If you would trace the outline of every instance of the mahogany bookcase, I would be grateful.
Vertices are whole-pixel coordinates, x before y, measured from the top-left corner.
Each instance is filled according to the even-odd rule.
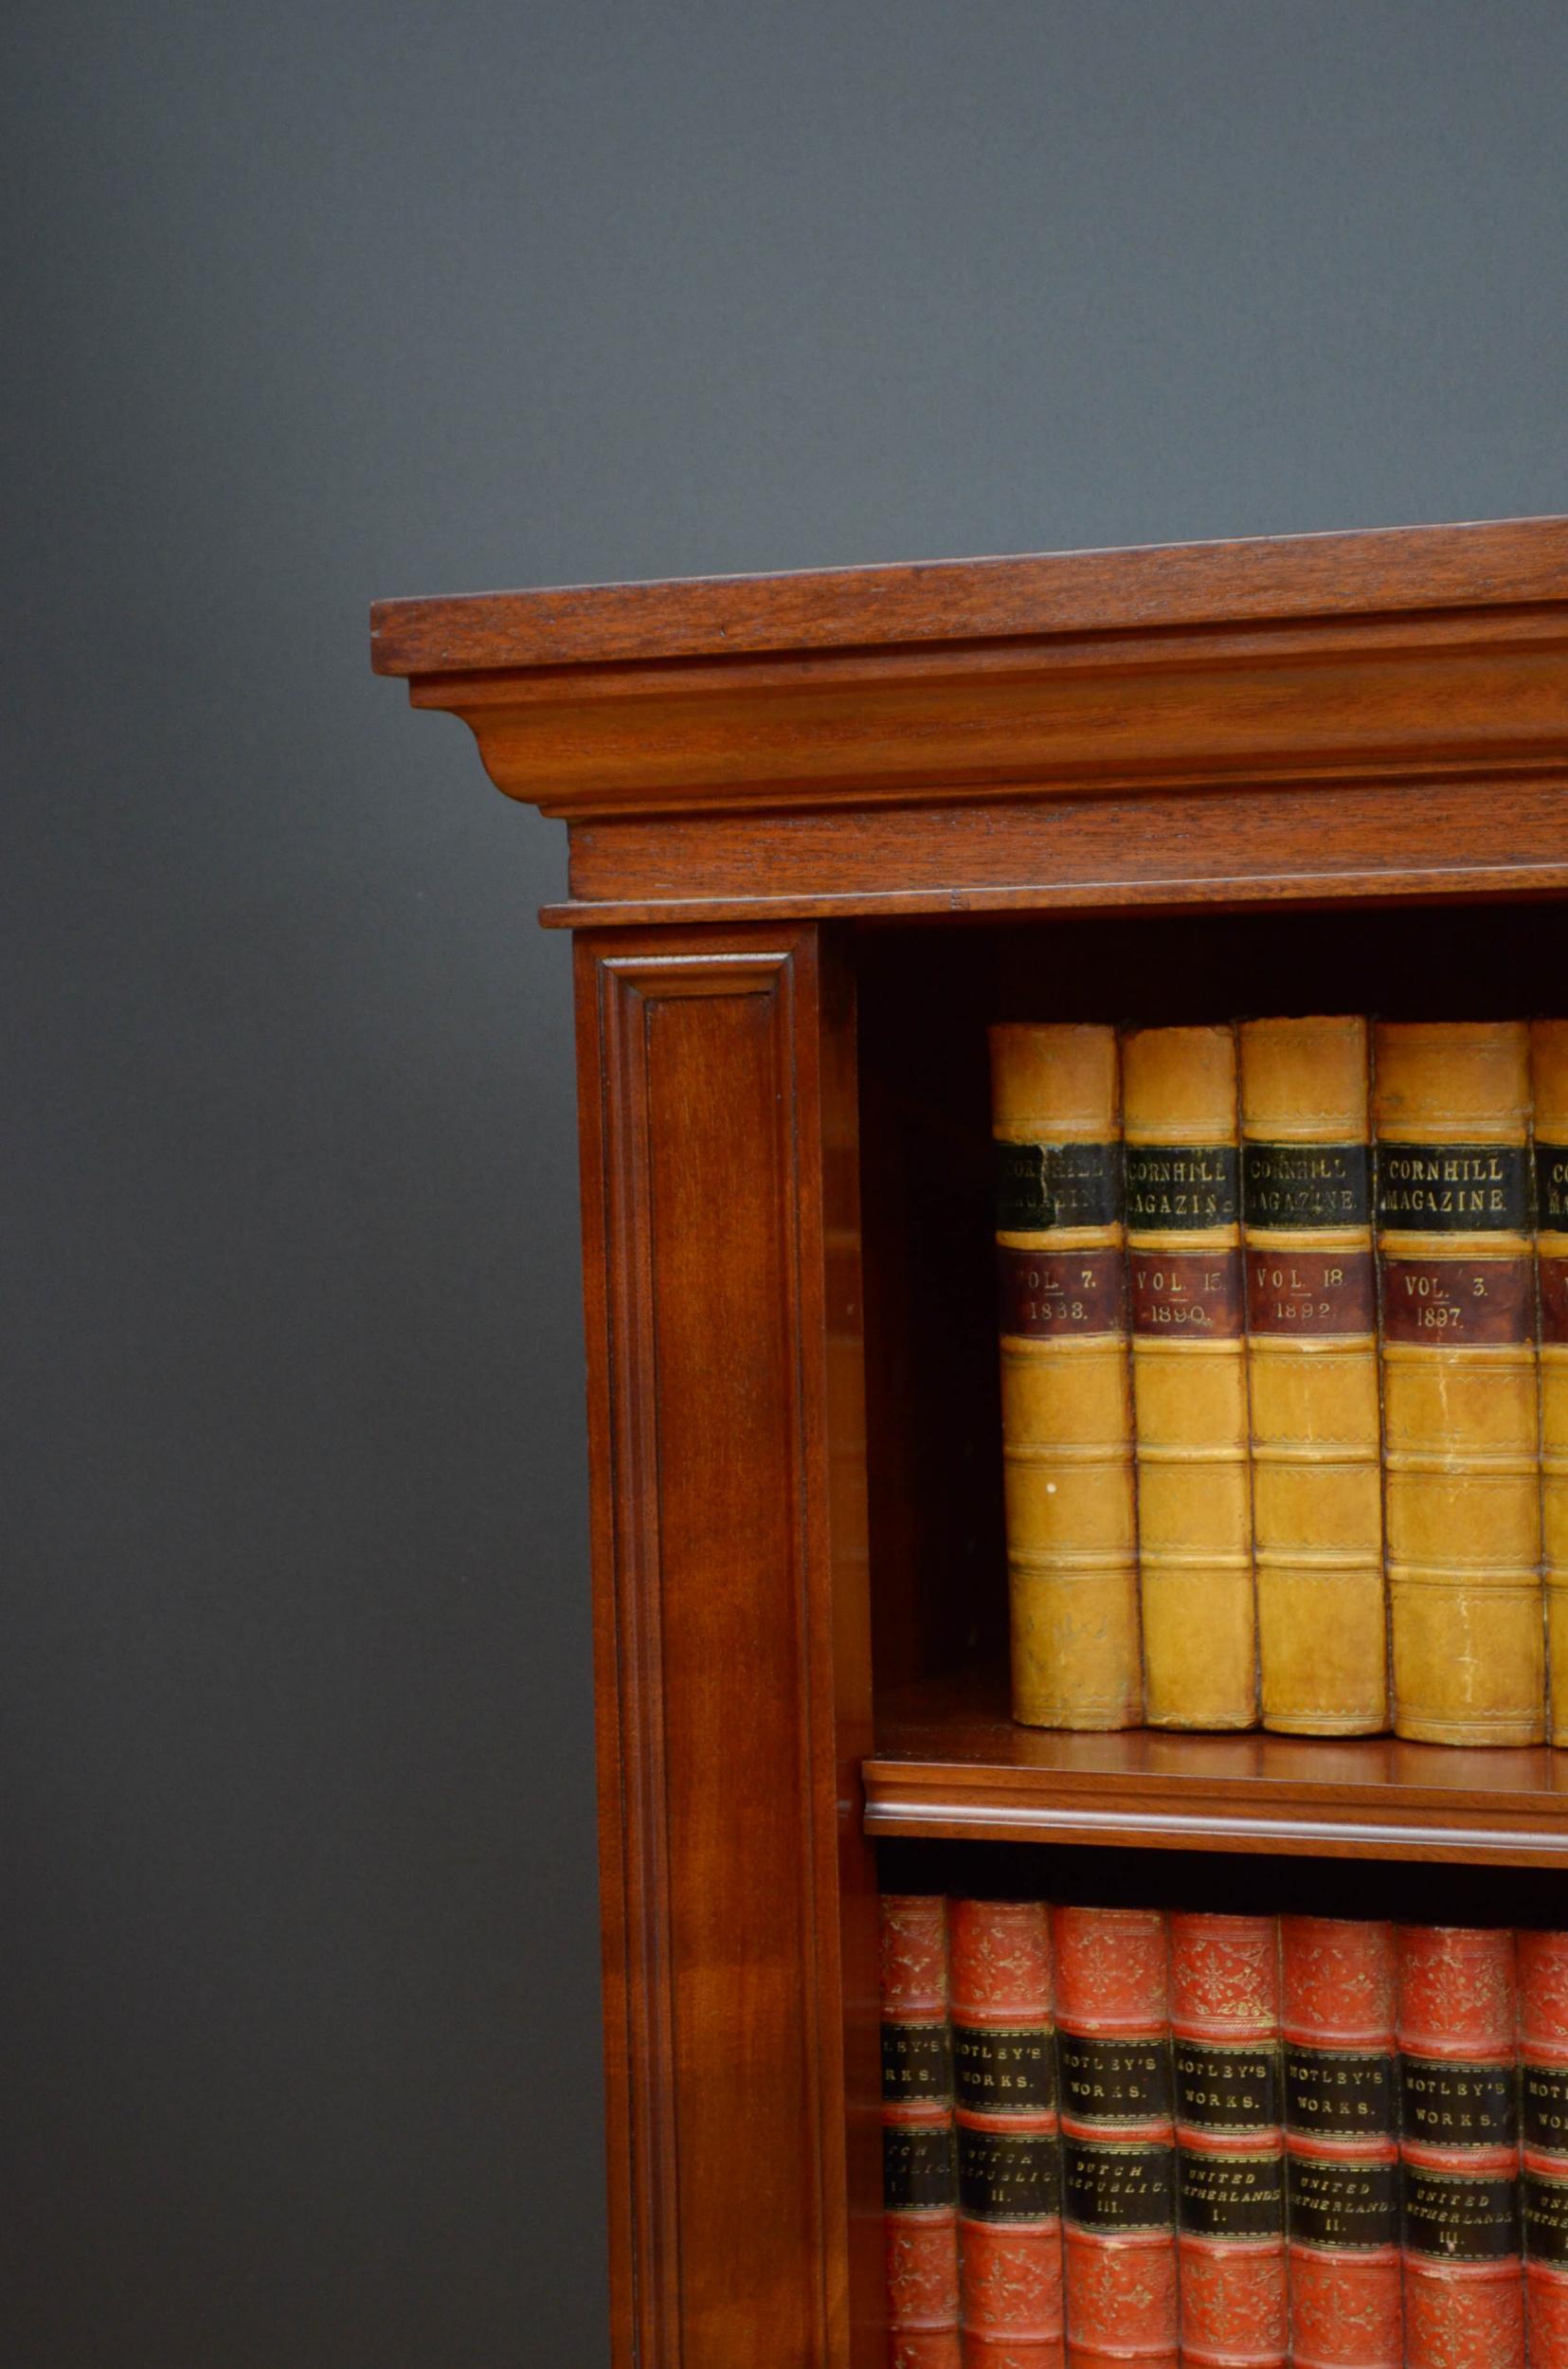
[[[574,931],[588,1354],[614,2348],[619,2369],[868,2369],[882,2359],[874,1850],[1068,1847],[1083,1870],[1157,1852],[1377,1862],[1379,1883],[1414,1861],[1452,1884],[1489,1867],[1512,1891],[1568,1866],[1568,1754],[1164,1733],[1080,1738],[1016,1728],[1008,1720],[984,1027],[995,1017],[1194,1020],[1313,1008],[1453,1018],[1568,1009],[1568,518],[944,564],[388,603],[372,612],[374,666],[470,725],[494,783],[568,824],[570,897],[543,917]]]

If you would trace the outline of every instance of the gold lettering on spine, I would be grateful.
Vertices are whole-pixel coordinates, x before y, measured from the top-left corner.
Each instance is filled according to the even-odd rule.
[[[1013,1709],[1020,1722],[1050,1727],[1109,1730],[1138,1724],[1142,1714],[1129,1381],[1122,1282],[1124,1235],[1119,1217],[1110,1222],[999,1231],[1000,1253],[1037,1255],[1004,1304],[1000,1346],[1005,1506],[1011,1613]],[[1000,1144],[1121,1148],[1116,1034],[1110,1027],[1003,1023],[990,1030],[994,1133]]]
[[[1142,1029],[1123,1039],[1124,1125],[1126,1143],[1182,1154],[1167,1203],[1152,1204],[1127,1231],[1134,1307],[1133,1382],[1136,1415],[1139,1548],[1147,1719],[1152,1726],[1247,1729],[1256,1720],[1256,1668],[1245,1347],[1239,1318],[1239,1224],[1213,1220],[1220,1203],[1201,1175],[1203,1151],[1233,1151],[1237,1143],[1235,1037],[1231,1027]],[[1182,1310],[1199,1311],[1207,1321],[1175,1321]],[[1236,1304],[1231,1302],[1229,1277],[1234,1266]]]
[[[1524,1023],[1380,1023],[1374,1034],[1375,1114],[1379,1167],[1379,1253],[1383,1274],[1382,1365],[1385,1438],[1385,1520],[1392,1623],[1395,1732],[1409,1738],[1449,1744],[1522,1745],[1544,1736],[1537,1369],[1533,1297],[1519,1287],[1531,1238],[1506,1220],[1506,1196],[1488,1167],[1516,1166],[1528,1141],[1528,1037]],[[1511,1311],[1484,1325],[1452,1321],[1470,1308]]]
[[[1530,1049],[1538,1166],[1547,1178],[1537,1207],[1543,1324],[1540,1353],[1541,1515],[1547,1634],[1549,1733],[1553,1745],[1568,1745],[1568,1328],[1562,1321],[1562,1279],[1568,1273],[1568,1203],[1559,1185],[1568,1169],[1568,1021],[1546,1021],[1532,1024]]]
[[[1367,1023],[1358,1017],[1245,1022],[1239,1030],[1243,1142],[1291,1147],[1309,1174],[1316,1154],[1315,1195],[1258,1197],[1244,1208],[1250,1317],[1248,1370],[1263,1725],[1276,1730],[1307,1734],[1372,1734],[1388,1726],[1377,1340],[1369,1291],[1355,1291],[1357,1276],[1369,1280],[1373,1233],[1359,1194],[1334,1190],[1333,1170],[1369,1138]],[[1321,1207],[1327,1221],[1306,1223]]]

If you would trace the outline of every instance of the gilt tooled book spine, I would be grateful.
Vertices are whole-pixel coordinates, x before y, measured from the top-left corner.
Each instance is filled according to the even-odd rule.
[[[1179,2342],[1174,2155],[1165,1921],[1158,1911],[1058,1907],[1053,1917],[1062,2140],[1065,2295],[1068,2369],[1175,2369]]]
[[[1270,2369],[1287,2360],[1289,2347],[1277,1924],[1273,1917],[1172,1911],[1169,1918],[1170,2001],[1175,2102],[1181,2360],[1207,2369]]]
[[[964,2369],[1063,2369],[1063,2319],[1060,2165],[1050,1913],[1043,1903],[955,1899],[949,1905],[952,2039],[959,2167],[962,2325]]]
[[[1139,1723],[1142,1713],[1130,1393],[1126,1319],[1119,1077],[1115,1031],[1106,1026],[1000,1024],[990,1031],[998,1191],[997,1226],[1006,1531],[1009,1567],[1014,1714],[1026,1725],[1109,1730]]]
[[[1137,1503],[1146,1719],[1156,1727],[1243,1729],[1256,1724],[1256,1661],[1235,1031],[1227,1026],[1136,1030],[1122,1040],[1127,1249],[1137,1460]]]
[[[879,1903],[884,2196],[890,2369],[961,2369],[957,2176],[948,2007],[948,1954],[946,1902],[941,1896],[887,1894]]]
[[[1302,1734],[1379,1733],[1388,1723],[1376,1290],[1373,1251],[1367,1023],[1357,1017],[1253,1020],[1240,1025],[1242,1190],[1253,1467],[1253,1510],[1263,1726]]]
[[[1560,2369],[1568,2360],[1568,1932],[1521,1930],[1517,1936],[1521,2068],[1521,2212],[1525,2284],[1526,2353],[1533,2369]]]
[[[1295,2369],[1401,2369],[1403,2347],[1395,1939],[1389,1923],[1286,1915],[1280,1927],[1287,2165],[1287,2206],[1291,2360]]]
[[[1404,2271],[1405,2360],[1409,2369],[1523,2369],[1524,2346],[1519,2215],[1519,2118],[1514,1934],[1506,1930],[1401,1926],[1397,1931]]]
[[[1555,1746],[1568,1745],[1568,1021],[1547,1021],[1532,1023],[1530,1051],[1534,1107],[1536,1209],[1539,1285],[1541,1508],[1547,1636],[1549,1740]]]
[[[1541,1549],[1535,1285],[1528,1151],[1528,1040],[1524,1023],[1381,1023],[1375,1032],[1377,1198],[1384,1402],[1385,1526],[1392,1618],[1394,1727],[1401,1737],[1450,1744],[1521,1745],[1543,1739],[1544,1665]]]

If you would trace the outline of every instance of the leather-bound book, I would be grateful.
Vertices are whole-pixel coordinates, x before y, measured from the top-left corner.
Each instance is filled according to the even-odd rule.
[[[1290,2354],[1295,2369],[1399,2369],[1403,2357],[1395,1940],[1391,1924],[1287,1915],[1281,1918],[1282,2019],[1284,2034]]]
[[[890,2369],[961,2369],[957,2178],[949,2025],[946,1903],[941,1896],[886,1894],[880,1901],[880,1964],[884,2187]]]
[[[1522,2161],[1522,2229],[1525,2276],[1526,2351],[1533,2369],[1560,2369],[1568,2360],[1568,1932],[1522,1930],[1517,1935],[1520,2016]]]
[[[1388,1721],[1376,1288],[1373,1253],[1367,1023],[1357,1017],[1253,1020],[1240,1025],[1242,1184],[1253,1467],[1253,1509],[1263,1726],[1304,1734],[1379,1733]]]
[[[1384,1399],[1385,1522],[1391,1601],[1395,1728],[1402,1737],[1451,1744],[1528,1745],[1544,1736],[1544,1691],[1535,1304],[1528,1158],[1528,1036],[1524,1023],[1379,1024],[1374,1037],[1377,1195]]]
[[[1138,1724],[1142,1714],[1130,1397],[1126,1323],[1120,1101],[1116,1032],[1108,1026],[1000,1024],[989,1032],[998,1184],[997,1214],[1005,1504],[1010,1585],[1014,1715],[1023,1724],[1102,1731]]]
[[[1059,1907],[1054,1913],[1063,2176],[1064,2258],[1068,2369],[1174,2369],[1179,2343],[1172,2100],[1165,1923],[1159,1911]]]
[[[1136,1432],[1138,1523],[1146,1717],[1151,1726],[1245,1729],[1256,1722],[1256,1666],[1239,1192],[1235,1038],[1229,1026],[1133,1031],[1123,1041],[1127,1250]]]
[[[1519,2138],[1515,1938],[1509,1930],[1401,1926],[1397,1930],[1404,2270],[1405,2360],[1409,2369],[1521,2369],[1524,2359],[1519,2218]]]
[[[1549,1741],[1556,1746],[1568,1745],[1568,1021],[1544,1021],[1532,1024],[1530,1048],[1534,1109],[1536,1214],[1539,1267],[1541,1505],[1547,1635]]]
[[[1183,2361],[1212,2369],[1271,2369],[1289,2358],[1277,1924],[1273,1917],[1172,1911],[1169,1918],[1170,1996],[1177,2162],[1181,2349]]]
[[[1043,1903],[955,1899],[949,1905],[952,2033],[959,2166],[962,2324],[964,2369],[1062,2369],[1063,2342],[1060,2174],[1050,1912]]]

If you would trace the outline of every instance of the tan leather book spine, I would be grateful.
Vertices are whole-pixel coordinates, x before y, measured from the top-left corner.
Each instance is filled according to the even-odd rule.
[[[1006,1534],[1009,1568],[1014,1716],[1023,1724],[1099,1731],[1137,1725],[1142,1717],[1131,1410],[1126,1318],[1118,1061],[1115,1032],[1109,1026],[1002,1023],[989,1032],[998,1183],[997,1227]]]
[[[1240,1025],[1242,1184],[1253,1469],[1252,1485],[1262,1710],[1264,1727],[1300,1734],[1376,1734],[1388,1726],[1386,1601],[1383,1567],[1379,1404],[1371,1196],[1368,1026],[1360,1017],[1253,1020]]]
[[[1534,1113],[1536,1207],[1540,1320],[1541,1479],[1547,1641],[1549,1741],[1556,1746],[1568,1745],[1568,1021],[1533,1022],[1530,1034]]]
[[[1136,1030],[1122,1040],[1129,1307],[1136,1435],[1138,1530],[1146,1720],[1156,1727],[1243,1729],[1256,1725],[1256,1658],[1239,1194],[1235,1036],[1230,1026]]]
[[[1544,1738],[1544,1655],[1541,1550],[1535,1288],[1528,1164],[1528,1036],[1525,1023],[1379,1023],[1374,1035],[1374,1101],[1385,1452],[1385,1528],[1391,1604],[1395,1728],[1401,1737],[1449,1744],[1525,1745]]]

